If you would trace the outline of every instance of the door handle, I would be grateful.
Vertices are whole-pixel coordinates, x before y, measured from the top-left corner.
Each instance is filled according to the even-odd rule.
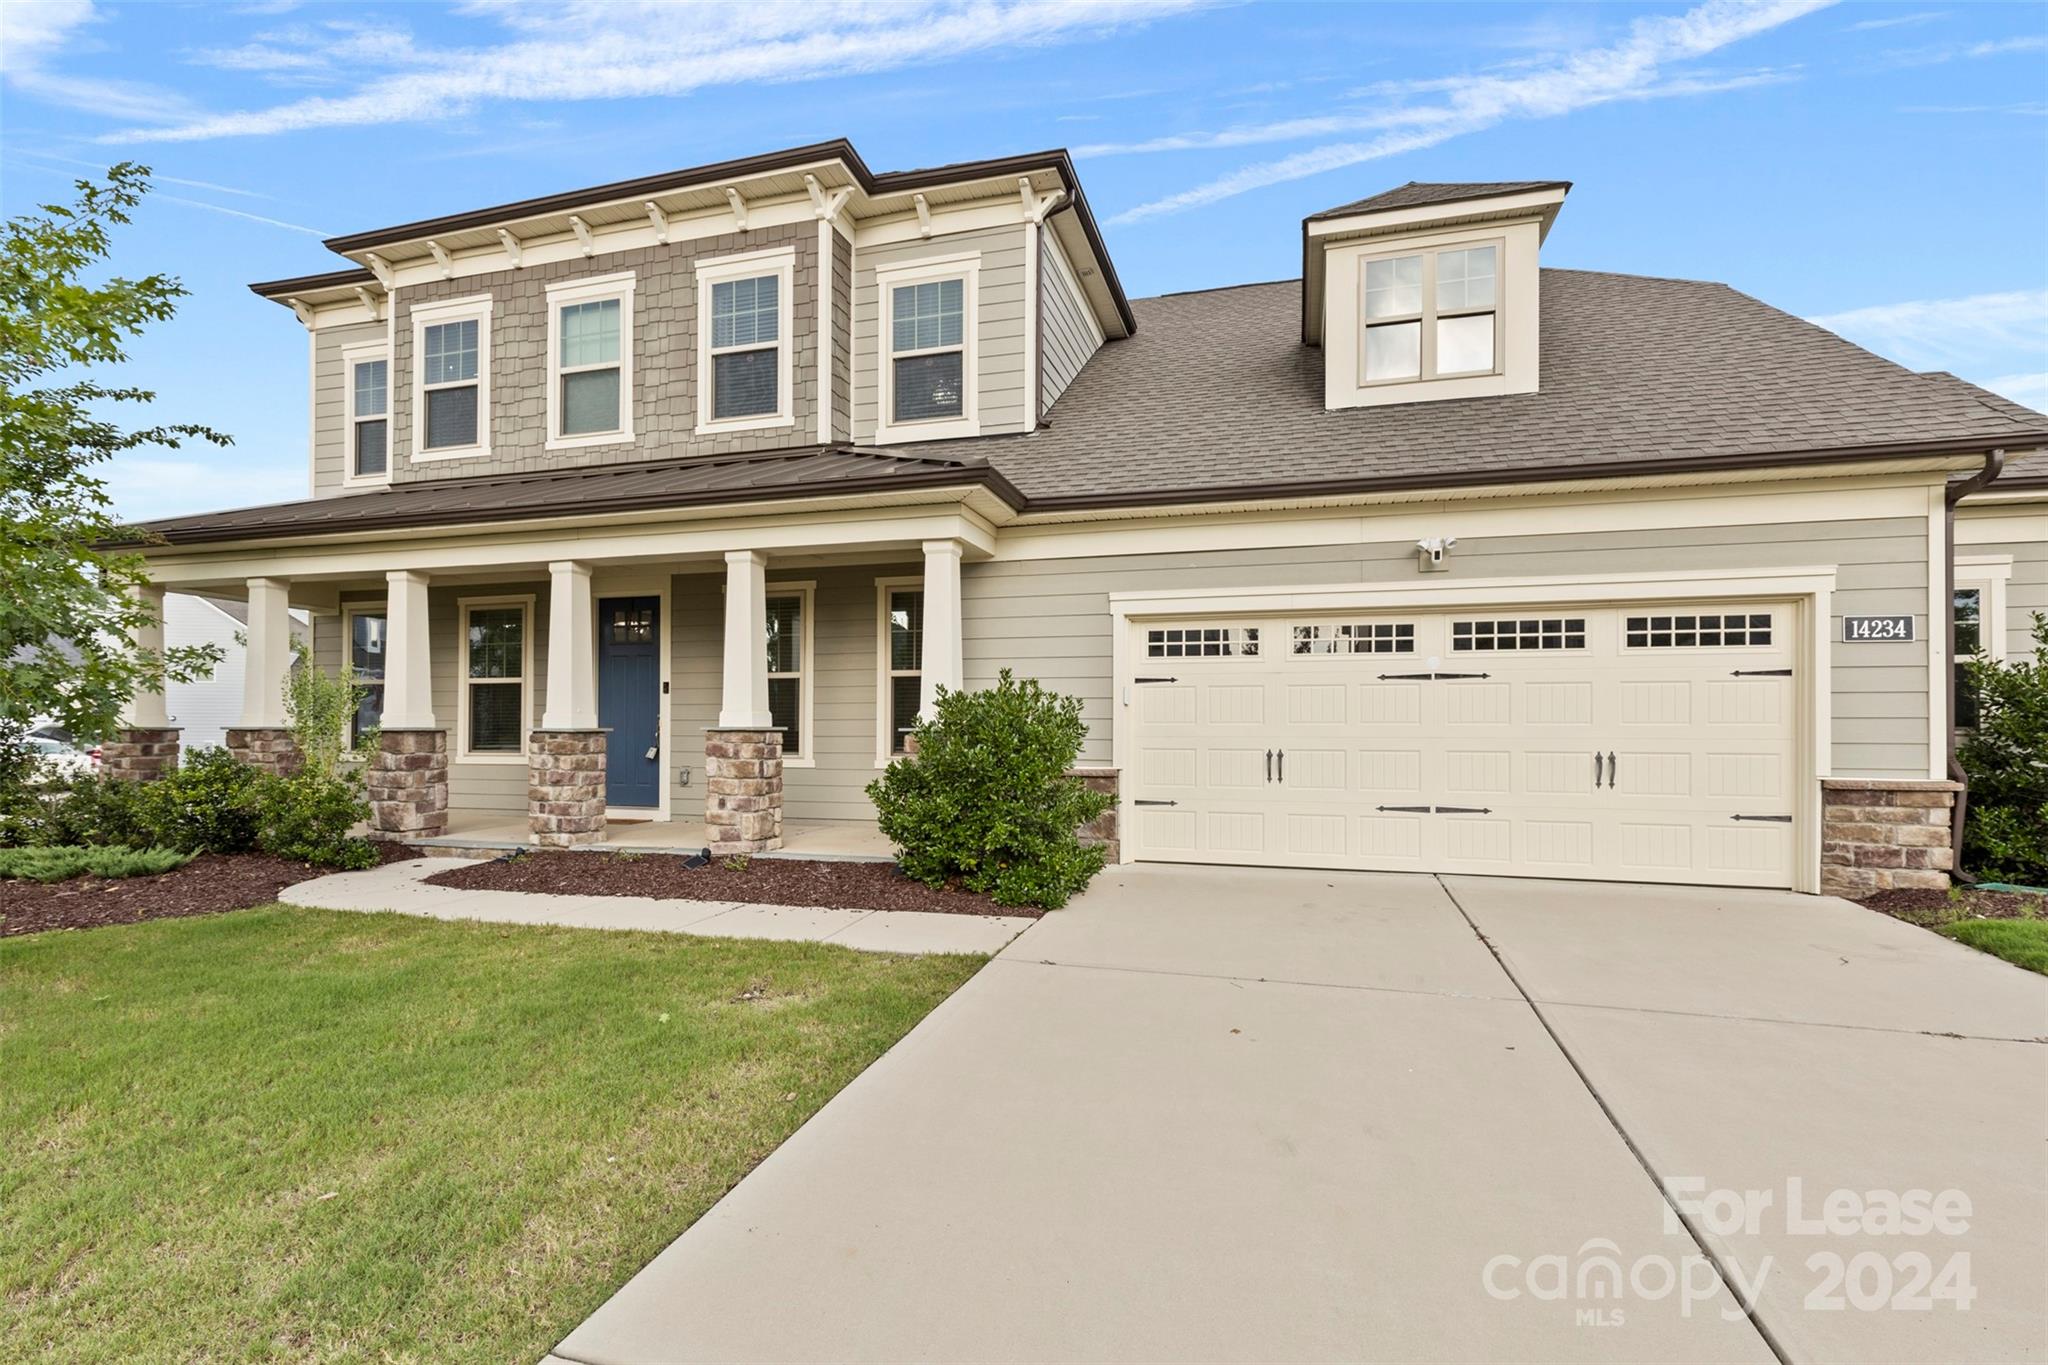
[[[1617,775],[1618,768],[1616,754],[1611,750],[1607,755],[1608,769],[1608,786],[1610,790],[1614,789],[1618,786]]]
[[[1265,752],[1265,779],[1269,784],[1273,779],[1273,763],[1274,751],[1268,748]]]
[[[1285,758],[1284,749],[1277,751],[1278,766],[1277,767],[1279,781],[1284,785],[1284,776]]]
[[[1595,786],[1598,790],[1602,785],[1602,756],[1597,750],[1592,754]]]

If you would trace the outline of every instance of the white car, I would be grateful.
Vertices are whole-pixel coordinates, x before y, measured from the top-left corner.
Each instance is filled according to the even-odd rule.
[[[25,743],[36,758],[35,781],[39,783],[64,782],[91,775],[97,767],[95,756],[62,741],[44,736],[32,735],[26,738]]]

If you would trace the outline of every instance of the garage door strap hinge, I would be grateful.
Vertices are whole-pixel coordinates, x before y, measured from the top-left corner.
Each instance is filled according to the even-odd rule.
[[[1490,808],[1479,808],[1436,806],[1433,812],[1437,814],[1491,814]]]
[[[1427,805],[1401,806],[1379,805],[1374,808],[1379,812],[1426,813],[1432,813],[1432,807]]]
[[[1133,681],[1137,684],[1164,683],[1174,683],[1179,680],[1175,677],[1136,677]]]
[[[1738,814],[1730,816],[1731,820],[1740,821],[1783,823],[1793,823],[1794,816],[1788,815],[1753,815]]]
[[[1430,672],[1395,674],[1384,673],[1377,675],[1379,680],[1426,680],[1430,681],[1447,680],[1482,679],[1490,678],[1490,673]]]
[[[1733,670],[1731,676],[1789,677],[1793,675],[1793,670],[1789,668],[1782,669],[1750,670]]]
[[[1171,806],[1177,806],[1178,802],[1173,800],[1137,799],[1132,803],[1136,806],[1154,807]]]

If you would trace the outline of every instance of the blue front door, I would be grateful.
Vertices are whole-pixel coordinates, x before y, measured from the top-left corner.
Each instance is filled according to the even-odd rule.
[[[602,598],[598,604],[599,649],[598,670],[599,724],[608,729],[606,798],[608,807],[656,808],[660,797],[660,646],[659,597]]]

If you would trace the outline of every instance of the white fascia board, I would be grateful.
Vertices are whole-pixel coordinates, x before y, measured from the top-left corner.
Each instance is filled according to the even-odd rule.
[[[1306,234],[1311,239],[1382,235],[1542,215],[1551,216],[1566,198],[1562,187],[1507,195],[1363,213],[1342,218],[1309,221]]]

